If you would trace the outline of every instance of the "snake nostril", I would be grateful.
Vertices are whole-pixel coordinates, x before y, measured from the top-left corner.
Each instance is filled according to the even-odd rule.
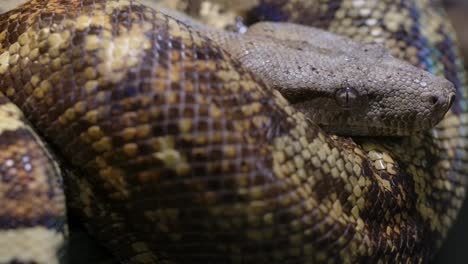
[[[439,100],[438,96],[434,95],[432,95],[429,99],[431,104],[436,105],[438,104]]]

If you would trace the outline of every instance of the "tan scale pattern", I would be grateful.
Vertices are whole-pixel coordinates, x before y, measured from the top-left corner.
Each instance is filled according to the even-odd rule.
[[[0,227],[0,263],[20,262],[57,263],[63,256],[63,250],[67,236],[65,201],[60,170],[55,160],[51,155],[47,147],[41,142],[36,134],[25,120],[21,111],[2,94],[0,94]]]
[[[390,261],[415,263],[427,261],[441,242],[461,205],[464,194],[463,179],[451,169],[453,150],[461,140],[433,142],[430,137],[412,137],[401,142],[421,147],[408,149],[394,142],[383,145],[369,142],[357,144],[352,140],[328,135],[293,109],[280,94],[257,82],[223,51],[179,22],[131,1],[76,0],[62,1],[33,0],[20,8],[0,16],[0,88],[24,113],[28,119],[75,171],[66,177],[71,205],[80,212],[91,233],[114,253],[119,260],[131,263],[280,263],[285,261],[312,263],[386,262]],[[449,133],[464,121],[453,115],[444,121],[448,128],[439,130],[441,134]],[[442,157],[433,162],[433,173],[424,168],[432,157]]]

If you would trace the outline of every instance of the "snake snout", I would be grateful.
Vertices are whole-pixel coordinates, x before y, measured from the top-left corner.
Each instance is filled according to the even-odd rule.
[[[437,94],[433,94],[435,95],[431,95],[431,97],[429,99],[430,102],[434,108],[444,108],[448,103],[448,101],[445,96]]]
[[[437,92],[432,94],[429,98],[429,102],[432,106],[437,114],[445,114],[451,107],[456,99],[454,87],[452,83],[444,79],[441,84],[440,88]]]

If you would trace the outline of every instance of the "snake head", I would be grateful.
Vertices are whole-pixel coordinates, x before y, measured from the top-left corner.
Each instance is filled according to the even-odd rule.
[[[429,129],[436,125],[444,116],[455,100],[455,90],[453,84],[444,78],[436,76],[392,56],[383,47],[376,45],[364,45],[354,44],[344,52],[340,53],[316,56],[315,61],[306,63],[313,65],[312,70],[303,81],[295,86],[275,86],[296,108],[303,112],[313,121],[329,132],[341,135],[376,136],[404,136]],[[304,80],[311,80],[307,84]]]
[[[250,27],[246,35],[232,34],[228,35],[220,34],[216,39],[224,48],[247,68],[271,87],[281,92],[296,108],[305,113],[307,117],[329,132],[342,135],[381,136],[403,136],[431,128],[440,121],[453,103],[455,95],[454,87],[449,81],[431,74],[394,57],[383,47],[377,44],[360,44],[348,38],[317,29],[289,23],[279,23],[263,22]]]

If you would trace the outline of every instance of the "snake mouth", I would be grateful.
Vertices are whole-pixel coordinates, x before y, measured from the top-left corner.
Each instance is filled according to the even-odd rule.
[[[339,111],[331,112],[326,109],[311,107],[307,107],[307,104],[302,103],[293,105],[296,109],[306,115],[309,120],[318,125],[326,132],[342,136],[361,136],[394,137],[402,137],[428,130],[434,127],[443,119],[444,115],[431,118],[424,116],[419,116],[415,113],[409,113],[405,115],[390,116],[384,117],[379,116],[375,117],[369,117],[367,112]]]
[[[330,112],[341,112],[360,113],[364,112],[368,109],[369,99],[369,95],[360,93],[355,89],[349,86],[346,86],[333,93],[322,91],[313,91],[312,89],[300,92],[296,91],[293,95],[286,91],[280,91],[283,96],[287,99],[290,104],[296,108],[308,108],[324,110],[325,109]]]

